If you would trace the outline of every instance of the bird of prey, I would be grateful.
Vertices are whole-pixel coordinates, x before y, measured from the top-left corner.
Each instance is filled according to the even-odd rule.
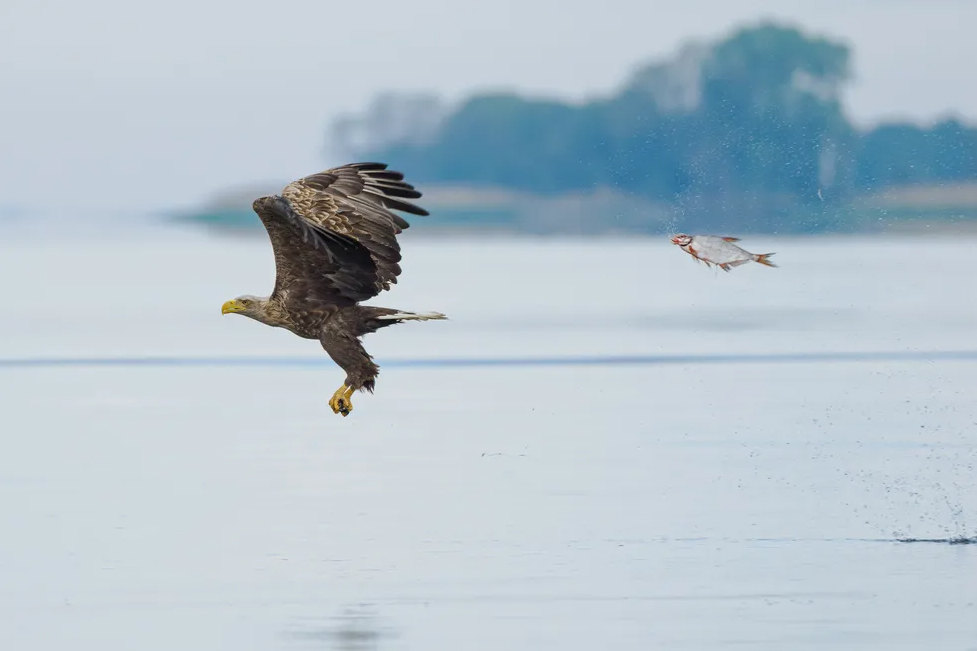
[[[328,402],[334,413],[346,416],[352,411],[351,395],[358,390],[373,391],[379,370],[359,338],[380,328],[406,321],[447,319],[439,312],[416,313],[358,304],[390,288],[400,273],[401,251],[396,236],[410,225],[392,210],[423,216],[430,213],[406,200],[422,196],[399,172],[388,170],[385,163],[352,163],[307,176],[288,184],[280,195],[261,197],[252,203],[269,236],[276,264],[276,281],[272,295],[266,298],[244,295],[223,303],[222,314],[241,314],[270,326],[284,328],[303,338],[318,340],[331,358],[348,376]]]

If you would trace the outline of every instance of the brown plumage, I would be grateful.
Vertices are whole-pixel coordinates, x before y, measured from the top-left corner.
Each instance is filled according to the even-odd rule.
[[[396,236],[410,225],[392,209],[425,217],[428,212],[406,200],[419,198],[422,194],[384,163],[353,163],[311,175],[288,184],[280,195],[255,199],[253,207],[269,234],[276,263],[276,282],[271,297],[242,296],[224,303],[222,313],[239,313],[271,326],[284,328],[303,338],[319,340],[327,353],[348,375],[329,402],[334,412],[346,416],[352,409],[350,398],[354,390],[374,390],[378,368],[361,344],[360,337],[386,326],[410,320],[446,319],[442,313],[411,313],[392,309],[357,305],[395,284],[400,273],[401,250]]]

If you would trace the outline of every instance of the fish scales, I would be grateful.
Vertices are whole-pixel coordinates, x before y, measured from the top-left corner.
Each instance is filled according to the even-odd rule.
[[[708,265],[715,264],[727,272],[732,268],[752,261],[766,266],[777,267],[768,259],[775,253],[754,254],[737,245],[739,238],[708,235],[696,235],[678,234],[671,238],[672,243],[691,255],[698,261],[704,262]]]

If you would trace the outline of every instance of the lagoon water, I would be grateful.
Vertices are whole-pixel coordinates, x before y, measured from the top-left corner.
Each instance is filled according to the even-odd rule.
[[[365,338],[382,369],[375,396],[357,394],[350,418],[334,416],[325,402],[344,377],[316,344],[218,310],[228,297],[271,290],[274,266],[266,240],[146,226],[116,233],[5,231],[0,246],[0,648],[15,650],[261,651],[298,649],[643,651],[649,649],[977,649],[977,546],[946,541],[977,536],[977,304],[972,297],[974,240],[947,238],[744,238],[748,250],[777,252],[778,270],[748,264],[728,274],[698,265],[666,241],[405,237],[401,284],[372,303],[412,310],[441,310],[453,320],[398,326]]]

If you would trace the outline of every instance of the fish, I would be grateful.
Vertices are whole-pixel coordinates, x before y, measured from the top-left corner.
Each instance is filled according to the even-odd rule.
[[[778,267],[768,259],[775,253],[753,254],[735,244],[740,238],[708,235],[696,235],[678,234],[671,237],[671,242],[676,245],[699,261],[705,262],[707,266],[715,265],[728,272],[732,268],[752,261],[770,267]]]

